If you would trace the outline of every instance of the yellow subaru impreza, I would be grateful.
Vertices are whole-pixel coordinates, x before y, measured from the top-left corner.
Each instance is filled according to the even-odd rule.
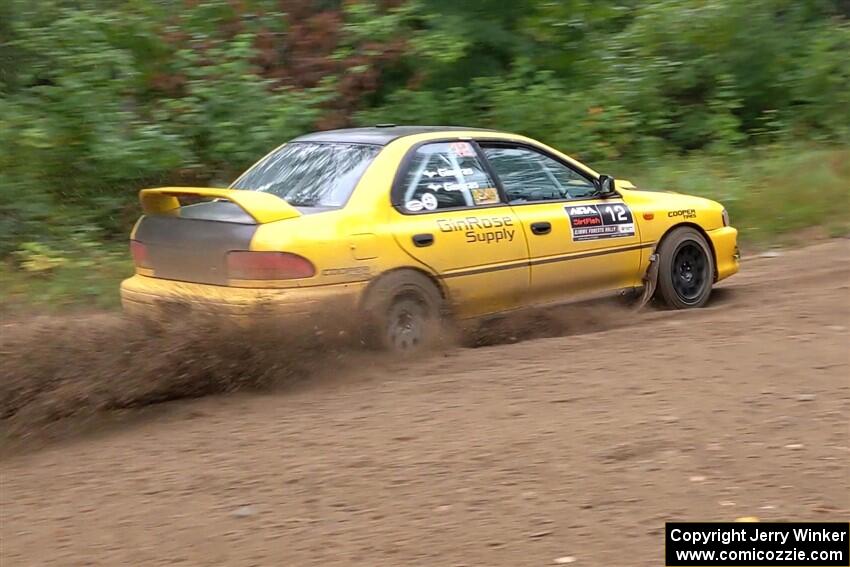
[[[708,300],[713,284],[739,271],[737,235],[724,208],[714,201],[675,193],[640,190],[629,182],[602,175],[570,157],[533,139],[504,132],[466,128],[381,125],[308,134],[278,147],[245,172],[228,189],[167,187],[140,191],[143,214],[131,233],[131,249],[137,272],[120,286],[125,311],[155,318],[177,305],[184,309],[250,316],[260,308],[282,318],[328,312],[354,316],[372,342],[394,350],[416,349],[434,339],[440,318],[469,319],[543,303],[574,301],[594,296],[642,290],[676,309],[700,307]]]

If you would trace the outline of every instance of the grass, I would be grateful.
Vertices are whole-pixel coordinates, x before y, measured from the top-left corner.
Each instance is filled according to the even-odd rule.
[[[133,274],[133,267],[125,244],[110,243],[59,254],[53,250],[46,258],[34,253],[27,256],[19,254],[5,262],[0,262],[0,316],[22,313],[52,313],[71,309],[86,310],[102,310],[117,309],[120,304],[118,285],[121,280]]]
[[[725,156],[697,155],[649,160],[633,165],[618,163],[603,169],[630,179],[640,187],[665,189],[712,198],[725,204],[744,242],[757,246],[803,242],[813,236],[836,236],[850,233],[850,147],[837,148],[760,148]],[[133,272],[125,243],[86,242],[71,245],[72,251],[50,249],[38,244],[27,245],[5,262],[0,262],[0,314],[63,311],[70,309],[113,309],[119,306],[118,283]]]
[[[730,213],[733,226],[739,229],[741,239],[752,244],[765,245],[777,242],[796,241],[795,235],[813,228],[826,237],[850,233],[850,148],[820,149],[789,149],[763,148],[723,157],[700,155],[644,163],[628,170],[630,179],[640,187],[664,189],[707,197],[722,202]]]

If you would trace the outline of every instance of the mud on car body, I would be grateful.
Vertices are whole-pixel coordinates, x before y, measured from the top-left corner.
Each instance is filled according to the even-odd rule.
[[[169,187],[142,190],[140,196],[143,212],[130,237],[136,273],[121,284],[122,301],[126,311],[156,318],[176,303],[190,309],[252,318],[261,306],[264,312],[283,319],[331,310],[353,314],[368,339],[381,347],[415,349],[436,337],[439,317],[474,318],[535,304],[573,301],[600,294],[645,289],[674,309],[704,306],[714,283],[738,272],[737,234],[721,204],[706,199],[669,192],[642,191],[627,181],[613,179],[533,139],[504,132],[461,128],[384,126],[320,132],[296,138],[269,153],[226,189]]]

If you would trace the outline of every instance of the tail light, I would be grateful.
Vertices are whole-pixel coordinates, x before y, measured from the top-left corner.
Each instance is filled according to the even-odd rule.
[[[142,242],[135,240],[130,240],[130,250],[135,266],[142,268],[150,268],[150,265],[147,248]]]
[[[232,251],[227,254],[228,279],[247,280],[279,280],[308,278],[315,275],[315,268],[310,261],[296,254],[281,252]]]

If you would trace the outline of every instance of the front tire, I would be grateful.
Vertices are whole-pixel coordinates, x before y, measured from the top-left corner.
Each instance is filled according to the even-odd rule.
[[[692,227],[680,227],[672,231],[662,242],[659,248],[658,294],[667,306],[673,309],[683,309],[701,307],[707,303],[711,293],[715,271],[713,254],[704,236]]]
[[[415,353],[431,347],[438,342],[442,325],[443,298],[438,288],[427,276],[417,272],[405,270],[388,274],[377,281],[369,291],[363,307],[364,321],[364,337],[366,344],[375,348],[405,355]]]

